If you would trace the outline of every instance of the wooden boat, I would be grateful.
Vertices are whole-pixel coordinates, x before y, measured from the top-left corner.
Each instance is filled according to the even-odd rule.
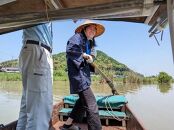
[[[103,20],[118,21],[134,22],[139,23],[143,23],[151,26],[149,33],[150,38],[157,32],[165,28],[167,21],[169,22],[170,31],[171,37],[171,43],[172,47],[173,57],[174,59],[174,28],[173,24],[174,16],[173,7],[174,3],[173,0],[94,0],[90,0],[86,1],[82,0],[29,0],[31,1],[25,0],[0,0],[0,34],[2,34],[14,31],[28,27],[45,22],[49,20],[56,20],[75,19],[86,18]],[[130,108],[126,104],[122,109],[127,114],[129,118],[122,123],[122,126],[118,126],[115,122],[115,126],[107,125],[103,125],[103,130],[145,130],[141,122],[137,119],[135,115]],[[64,121],[61,121],[58,115],[60,114],[58,111],[65,107],[64,100],[54,105],[53,115],[52,120],[50,124],[50,129],[54,129],[57,130],[62,125]],[[0,130],[15,130],[17,121],[8,124],[4,126],[0,124]],[[79,123],[81,124],[77,124],[85,130],[87,128],[85,124]]]
[[[142,124],[140,120],[138,120],[138,119],[130,109],[126,103],[128,102],[123,102],[126,104],[124,105],[120,104],[117,102],[116,106],[118,106],[116,109],[116,111],[125,112],[126,114],[126,118],[124,119],[120,116],[120,119],[122,118],[124,120],[115,120],[117,119],[112,118],[112,116],[105,116],[109,114],[107,114],[104,116],[103,117],[101,113],[100,116],[102,123],[102,129],[105,130],[146,130],[144,126]],[[72,95],[69,96],[66,96],[66,101],[65,98],[61,101],[53,106],[52,120],[50,124],[50,130],[59,130],[59,129],[64,123],[65,119],[67,119],[69,113],[64,111],[71,108],[73,103],[71,102],[72,100]],[[16,127],[17,121],[15,121],[3,126],[1,126],[0,130],[16,130]],[[77,125],[83,130],[87,130],[87,125],[85,121],[84,119],[84,121],[80,123],[76,122],[74,123]],[[102,111],[109,111],[104,109],[106,108],[100,107],[102,105],[99,105],[99,114],[101,110]],[[104,100],[100,100],[103,99],[107,99],[104,97],[100,97],[98,101],[100,101],[100,103],[105,103]],[[120,100],[124,100],[124,96],[120,96],[119,94],[119,98],[123,98]],[[118,96],[117,94],[114,98],[117,100],[118,100]],[[67,97],[69,97],[71,98],[68,102]],[[109,104],[113,107],[111,108],[114,108],[114,105],[113,104]],[[112,110],[115,111],[114,109]],[[63,110],[64,112],[62,112]],[[113,100],[113,97],[112,98]]]

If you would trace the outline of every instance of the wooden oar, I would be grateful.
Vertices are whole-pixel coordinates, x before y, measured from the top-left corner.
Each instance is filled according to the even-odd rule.
[[[94,67],[96,71],[98,71],[101,75],[106,81],[109,86],[111,89],[113,95],[119,95],[119,94],[116,90],[116,88],[112,81],[101,71],[97,65],[93,62],[94,63],[90,63],[92,67]],[[76,54],[74,53],[78,54],[82,54],[82,52],[71,51],[67,53],[69,53]]]
[[[92,65],[96,70],[96,71],[100,73],[103,78],[104,78],[111,89],[113,95],[119,95],[119,94],[116,89],[116,88],[112,81],[101,71],[95,63],[91,63],[91,67]]]

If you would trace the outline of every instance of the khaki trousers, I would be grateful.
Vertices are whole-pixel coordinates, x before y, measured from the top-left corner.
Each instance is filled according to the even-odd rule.
[[[52,109],[53,103],[52,94],[53,72],[53,63],[51,54],[44,48],[38,45],[28,44],[24,44],[19,57],[19,63],[22,75],[23,90],[22,95],[21,104],[18,122],[17,125],[17,130],[48,130],[49,128],[49,122],[51,118]]]

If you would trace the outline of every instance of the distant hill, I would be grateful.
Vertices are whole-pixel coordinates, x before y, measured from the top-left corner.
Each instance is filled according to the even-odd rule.
[[[11,60],[3,62],[0,63],[0,68],[1,66],[4,67],[17,67],[18,65],[18,60],[16,58],[15,60]]]
[[[95,62],[102,71],[107,75],[109,75],[116,76],[121,77],[119,76],[124,77],[130,74],[130,73],[137,76],[143,77],[144,76],[140,74],[133,71],[125,65],[121,63],[110,57],[103,52],[101,51],[97,51],[97,57],[95,61]],[[61,52],[63,53],[55,54],[53,55],[54,67],[54,76],[63,76],[67,75],[66,70],[67,72],[66,59],[65,52]],[[18,66],[18,60],[9,60],[11,61],[7,61],[0,63],[0,66],[5,67],[14,67]]]
[[[117,61],[111,57],[110,57],[101,51],[97,51],[97,56],[96,61],[95,61],[99,68],[106,73],[109,72],[107,73],[112,73],[114,75],[123,75],[127,72],[131,71],[131,69],[130,69],[125,65]]]
[[[125,65],[117,61],[103,52],[98,50],[97,52],[97,56],[95,62],[100,69],[107,75],[113,76],[124,77],[128,75],[130,75],[130,73],[139,77],[143,77],[143,75],[136,72],[135,72],[129,68]],[[66,75],[67,66],[66,65],[66,61],[65,52],[64,52],[57,54],[53,55],[54,65],[54,72],[56,76],[61,76]]]

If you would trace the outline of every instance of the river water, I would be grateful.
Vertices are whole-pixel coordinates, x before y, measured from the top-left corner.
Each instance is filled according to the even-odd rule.
[[[126,96],[128,100],[128,104],[131,109],[144,125],[147,130],[174,130],[174,100],[173,102],[174,96],[174,84],[168,85],[144,85],[130,84],[128,85],[117,85],[117,90],[122,94]],[[0,85],[0,124],[6,124],[17,119],[19,111],[22,87],[21,82],[17,81],[14,82],[8,81],[1,82]],[[69,86],[68,82],[62,81],[55,81],[53,87],[54,103],[59,101],[63,98],[62,97],[69,94]],[[102,84],[95,82],[92,86],[93,92],[97,95],[109,95],[112,93],[111,92],[107,84]]]

